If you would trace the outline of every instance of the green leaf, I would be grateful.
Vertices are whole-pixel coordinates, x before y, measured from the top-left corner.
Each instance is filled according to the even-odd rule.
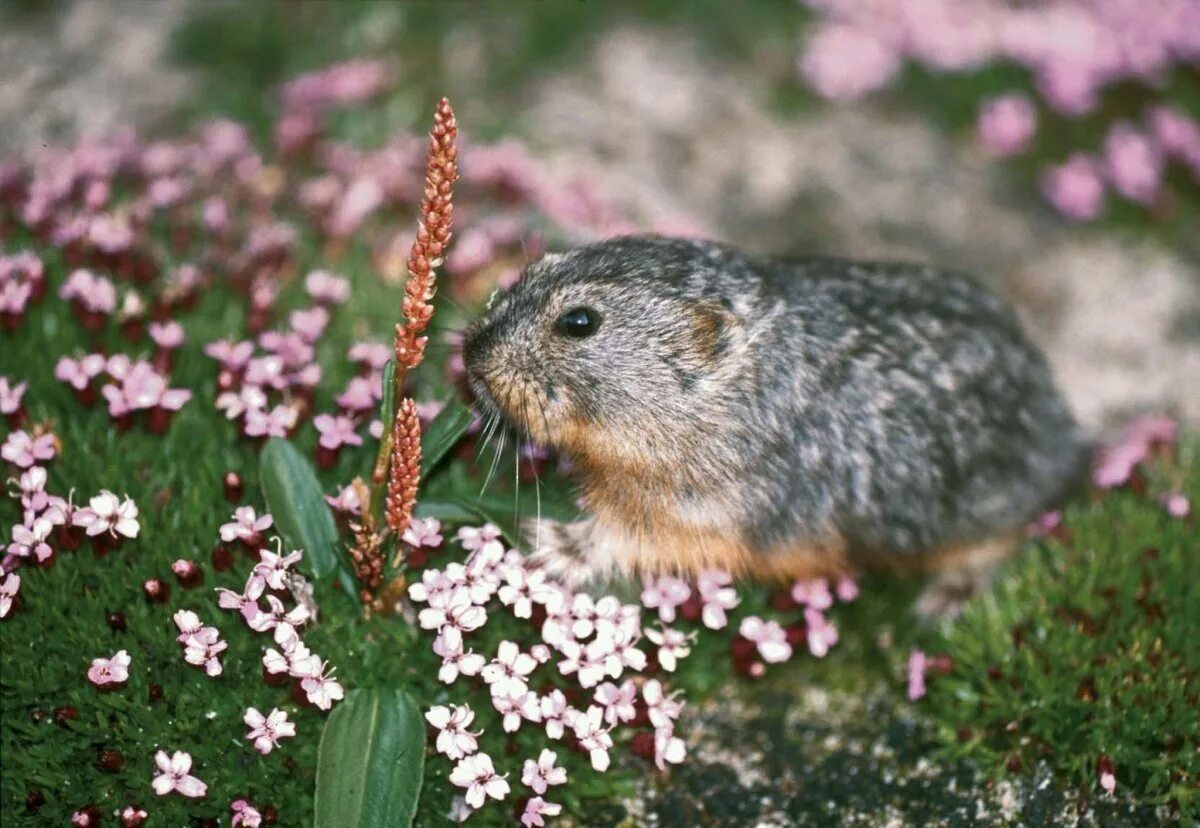
[[[383,425],[383,434],[389,433],[392,427],[395,415],[395,397],[396,393],[395,384],[395,365],[394,360],[389,360],[383,368],[382,385],[382,397],[380,405],[380,419]]]
[[[274,519],[276,528],[290,547],[303,549],[305,554],[301,566],[307,569],[314,579],[320,579],[340,568],[337,550],[338,536],[330,508],[326,502],[312,466],[288,440],[272,436],[263,448],[260,458],[260,479],[266,504]]]
[[[332,711],[323,730],[318,753],[314,807],[314,828],[372,828],[376,826],[406,826],[412,824],[421,788],[425,755],[425,722],[411,697],[401,689],[355,689]]]
[[[431,423],[422,436],[421,477],[426,477],[429,472],[464,436],[474,419],[474,415],[468,407],[457,401],[450,401]]]

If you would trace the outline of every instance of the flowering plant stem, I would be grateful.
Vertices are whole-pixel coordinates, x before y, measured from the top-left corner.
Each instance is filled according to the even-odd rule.
[[[363,588],[362,598],[366,604],[378,588],[382,573],[382,539],[388,531],[398,540],[410,523],[420,475],[421,433],[415,401],[403,395],[407,372],[421,364],[427,339],[424,333],[432,316],[436,267],[441,264],[451,237],[452,189],[457,177],[457,125],[449,100],[443,97],[436,108],[427,156],[424,194],[416,236],[407,261],[408,275],[402,309],[402,321],[396,325],[393,389],[396,406],[384,428],[371,477],[369,498],[363,513],[364,524],[352,552],[356,571]],[[376,525],[382,507],[386,530]],[[393,563],[398,566],[402,559],[399,554]]]

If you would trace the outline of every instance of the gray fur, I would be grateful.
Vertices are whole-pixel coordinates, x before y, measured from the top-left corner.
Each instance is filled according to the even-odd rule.
[[[547,423],[560,403],[593,426],[625,437],[627,458],[651,469],[627,481],[630,497],[688,516],[694,525],[736,532],[762,551],[837,531],[854,554],[906,555],[1013,531],[1053,503],[1076,478],[1085,454],[1085,442],[1042,359],[1007,306],[966,276],[922,266],[815,259],[782,261],[751,258],[723,244],[654,237],[622,237],[551,255],[531,265],[516,286],[497,296],[485,317],[468,334],[465,354],[472,385],[489,405],[495,372],[542,394]],[[598,309],[604,320],[594,337],[574,341],[554,332],[554,319],[580,304]],[[707,354],[696,343],[695,308],[719,320],[719,343]],[[498,407],[520,423],[540,415],[529,395],[520,395],[520,412],[511,399]],[[676,482],[665,494],[662,479]]]

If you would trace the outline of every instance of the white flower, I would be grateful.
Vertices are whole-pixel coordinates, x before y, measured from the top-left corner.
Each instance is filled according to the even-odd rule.
[[[787,641],[786,633],[776,620],[765,621],[757,616],[749,616],[744,618],[738,631],[742,636],[756,644],[759,654],[766,663],[780,663],[788,660],[792,654],[792,647]]]
[[[502,694],[493,694],[492,698],[493,706],[502,715],[502,725],[505,732],[517,732],[524,718],[535,722],[540,713],[538,700],[536,695],[526,691],[516,695]]]
[[[677,764],[683,763],[686,754],[686,748],[683,740],[674,735],[673,726],[655,728],[655,762],[660,770],[666,770],[666,763]]]
[[[565,696],[561,690],[555,689],[540,698],[539,703],[539,710],[541,719],[548,737],[552,739],[561,739],[568,719],[568,706]]]
[[[706,569],[700,573],[697,579],[697,588],[702,601],[702,623],[710,629],[717,630],[724,628],[727,624],[726,611],[735,608],[740,602],[736,592],[730,585],[733,579],[728,572],[716,569]]]
[[[508,565],[503,568],[504,583],[498,589],[498,597],[504,605],[512,607],[513,613],[517,618],[528,619],[532,616],[533,595],[542,588],[546,577],[541,571],[527,572],[523,566]]]
[[[642,694],[648,710],[648,716],[652,725],[656,728],[673,727],[674,722],[682,712],[683,703],[677,700],[678,692],[667,696],[661,683],[654,678],[645,682],[642,688]]]
[[[593,769],[599,772],[604,772],[609,767],[610,761],[608,751],[613,745],[613,741],[607,729],[603,728],[603,712],[599,706],[589,706],[587,712],[578,716],[575,721],[573,727],[575,735],[581,746],[588,751]]]
[[[447,626],[441,630],[433,645],[433,651],[444,659],[438,675],[440,681],[451,685],[460,674],[470,676],[478,675],[486,663],[484,657],[471,651],[464,651],[462,633],[457,627]]]
[[[690,652],[690,645],[696,634],[688,634],[670,627],[664,627],[661,629],[647,628],[644,633],[648,639],[658,645],[658,660],[661,667],[668,672],[674,672],[678,660],[686,657]]]
[[[606,682],[598,687],[594,695],[594,700],[603,707],[604,720],[611,726],[615,726],[624,721],[632,721],[636,716],[635,706],[638,694],[636,686],[632,680],[628,680],[619,687],[611,682]]]
[[[489,686],[493,696],[520,696],[526,693],[528,689],[526,678],[537,667],[537,662],[531,655],[520,652],[517,645],[510,641],[502,641],[498,648],[497,657],[481,670],[482,677]]]
[[[425,715],[425,719],[439,732],[436,741],[436,750],[452,760],[457,760],[476,752],[478,748],[477,738],[482,732],[472,732],[468,729],[474,718],[474,713],[468,705],[451,705],[450,707],[439,705],[430,708]]]
[[[529,759],[524,762],[521,782],[538,794],[544,794],[549,786],[565,784],[567,780],[567,774],[565,769],[556,765],[556,752],[544,748],[536,761]]]
[[[481,808],[487,797],[502,801],[509,792],[510,787],[505,777],[496,774],[491,757],[483,753],[477,753],[460,760],[450,774],[450,781],[456,786],[466,788],[465,801],[474,808]]]

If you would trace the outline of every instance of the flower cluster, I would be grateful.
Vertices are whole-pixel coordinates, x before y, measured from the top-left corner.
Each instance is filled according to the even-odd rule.
[[[345,690],[333,676],[333,669],[306,646],[299,631],[312,617],[312,610],[304,603],[297,603],[289,609],[283,599],[292,597],[292,590],[299,578],[291,569],[303,556],[299,549],[283,555],[280,541],[276,539],[277,551],[259,550],[259,562],[253,567],[242,592],[218,588],[218,603],[221,608],[239,613],[248,628],[257,633],[271,633],[274,645],[265,648],[262,661],[265,675],[270,678],[294,679],[297,687],[307,702],[323,710],[329,710],[335,702],[343,698]],[[270,731],[281,735],[294,735],[286,732],[290,725]],[[269,525],[269,515],[259,519]],[[247,520],[253,521],[253,511],[247,515]]]
[[[436,634],[431,648],[442,660],[438,678],[447,685],[466,680],[485,688],[501,730],[510,734],[530,725],[540,728],[548,739],[587,756],[595,772],[607,771],[619,736],[628,733],[630,749],[663,769],[683,761],[687,750],[675,730],[684,702],[654,674],[674,671],[702,630],[719,631],[729,626],[728,614],[741,604],[728,573],[711,569],[700,574],[694,583],[668,575],[645,581],[639,605],[570,590],[526,565],[522,555],[504,544],[495,525],[459,529],[455,539],[469,553],[465,560],[423,569],[420,580],[409,587],[409,597],[421,606],[418,625]],[[435,749],[455,764],[450,781],[465,789],[464,809],[478,809],[489,799],[506,799],[512,787],[507,774],[497,771],[494,758],[479,751],[476,712],[469,704],[442,704],[429,709],[425,718],[437,732]],[[837,641],[836,628],[824,616],[837,598],[850,601],[858,594],[853,580],[844,577],[834,584],[823,581],[797,582],[789,599],[804,608],[800,637],[818,657]],[[785,631],[777,621],[745,616],[732,645],[735,664],[749,675],[762,675],[762,662],[780,662],[792,657],[791,628]],[[556,814],[558,805],[542,798],[550,787],[567,781],[556,751],[547,749],[522,765],[521,782],[537,796],[527,800],[525,825],[541,825],[541,817]],[[490,657],[469,645],[493,614],[503,609],[529,624],[538,637],[534,644],[502,639]],[[644,626],[643,609],[657,612],[657,626]],[[436,527],[421,526],[411,540],[417,540]],[[674,626],[681,621],[698,625],[689,631]],[[742,643],[749,644],[754,655],[741,654]]]
[[[40,259],[29,250],[11,255],[0,254],[0,327],[9,332],[16,331],[29,305],[41,299],[45,293],[44,267]]]
[[[96,399],[96,388],[106,400],[109,414],[120,429],[132,427],[136,415],[144,413],[147,430],[156,434],[165,432],[174,413],[180,410],[191,398],[192,392],[186,389],[170,388],[166,377],[151,362],[141,359],[134,360],[122,353],[107,357],[97,353],[82,355],[77,359],[66,356],[60,358],[55,369],[55,377],[72,388],[77,400],[86,405],[92,404]]]
[[[1200,7],[1190,0],[1168,0],[1143,9],[1118,0],[1093,0],[1084,4],[1065,0],[1028,6],[995,0],[903,0],[885,8],[867,0],[809,0],[820,18],[798,63],[802,76],[819,94],[836,101],[852,100],[883,88],[897,78],[905,60],[911,60],[936,73],[966,73],[998,61],[1022,65],[1032,76],[1040,101],[1059,117],[1077,117],[1098,111],[1102,91],[1122,83],[1136,82],[1149,89],[1159,88],[1175,66],[1193,64],[1200,58]],[[1043,172],[1042,187],[1046,198],[1069,219],[1086,220],[1100,216],[1107,189],[1134,203],[1152,205],[1161,199],[1167,164],[1173,161],[1200,183],[1200,121],[1172,107],[1152,103],[1135,116],[1141,123],[1121,119],[1109,124],[1102,152],[1096,155],[1081,151]],[[1037,110],[1033,98],[1014,91],[983,101],[976,129],[984,146],[996,155],[1012,155],[1028,150],[1037,129]]]
[[[1143,491],[1146,487],[1146,481],[1139,469],[1159,452],[1168,453],[1172,451],[1178,437],[1178,422],[1165,415],[1158,414],[1138,417],[1126,425],[1116,441],[1101,447],[1097,454],[1092,474],[1092,484],[1102,489],[1130,486]],[[1186,495],[1179,491],[1163,490],[1155,496],[1169,515],[1180,519],[1188,517],[1191,511],[1191,505]]]

